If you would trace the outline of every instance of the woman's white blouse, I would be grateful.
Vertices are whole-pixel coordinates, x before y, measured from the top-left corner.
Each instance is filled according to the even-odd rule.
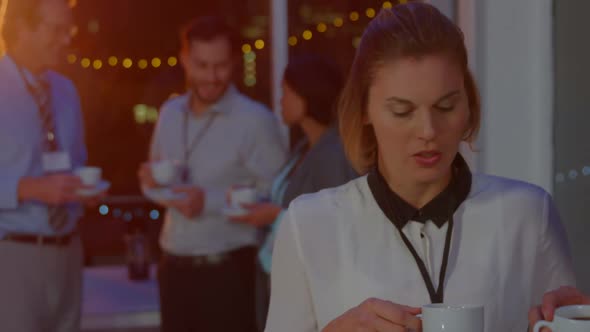
[[[294,201],[286,213],[278,232],[272,263],[271,300],[266,332],[303,332],[320,331],[331,321],[369,298],[379,298],[401,304],[419,307],[430,302],[429,295],[416,263],[394,226],[379,208],[364,176],[340,187],[305,196]],[[485,332],[525,332],[527,328],[527,314],[530,307],[539,302],[545,292],[563,285],[574,285],[574,276],[566,236],[550,195],[538,187],[521,182],[484,175],[474,175],[469,196],[453,215],[455,223],[445,285],[445,304],[481,304],[485,306]],[[411,220],[403,229],[425,263],[436,286],[441,263],[447,224],[440,229],[429,220],[425,225]]]

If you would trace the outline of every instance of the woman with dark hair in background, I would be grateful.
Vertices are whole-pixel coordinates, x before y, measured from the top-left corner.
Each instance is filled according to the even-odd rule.
[[[300,195],[343,184],[354,178],[356,174],[346,159],[334,122],[335,116],[335,107],[343,82],[342,75],[335,64],[317,55],[302,55],[291,60],[285,70],[282,86],[283,95],[281,101],[283,122],[292,129],[300,129],[304,137],[293,145],[291,156],[273,183],[270,201],[246,206],[248,214],[232,218],[233,221],[262,227],[269,226],[270,230],[259,253],[260,270],[257,288],[258,294],[257,313],[259,324],[262,328],[266,319],[269,297],[269,279],[274,233],[284,210],[294,198]]]

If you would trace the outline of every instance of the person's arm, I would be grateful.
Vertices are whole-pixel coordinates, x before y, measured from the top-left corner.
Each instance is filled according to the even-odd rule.
[[[337,136],[333,136],[330,144],[319,145],[311,149],[308,154],[293,174],[285,192],[282,203],[285,207],[296,198],[303,194],[314,193],[327,188],[336,187],[344,184],[352,180],[358,176],[352,168],[345,155]]]
[[[187,218],[193,218],[204,213],[218,212],[225,205],[225,191],[212,188],[204,188],[183,184],[175,188],[175,192],[184,193],[186,198],[181,200],[168,202],[164,201],[158,201],[157,203],[167,208],[175,208]],[[152,135],[149,152],[149,162],[143,163],[138,171],[138,177],[142,191],[145,195],[147,189],[154,188],[156,184],[151,173],[150,166],[150,162],[165,159],[167,155],[166,150],[165,137],[174,132],[174,127],[173,110],[164,105],[161,109],[159,118]]]
[[[159,118],[152,134],[148,155],[148,161],[141,164],[137,174],[138,176],[139,184],[142,191],[145,195],[147,189],[150,189],[156,186],[155,180],[153,178],[150,168],[150,162],[161,159],[163,155],[162,141],[165,134],[167,123],[169,121],[168,116],[169,116],[164,104],[161,109]]]
[[[77,89],[76,88],[71,81],[68,81],[69,88],[72,100],[74,107],[74,112],[73,116],[74,120],[73,127],[74,125],[75,136],[74,134],[75,139],[73,143],[73,148],[72,163],[73,169],[86,165],[88,159],[88,155],[86,145],[86,141],[83,117],[82,118],[81,104]]]
[[[24,159],[7,161],[0,165],[0,210],[10,210],[17,209],[22,202],[36,201],[51,205],[57,205],[80,202],[81,198],[76,194],[77,190],[84,187],[78,177],[70,174],[59,174],[35,176],[26,176],[24,170],[28,168]],[[70,81],[66,81],[66,91],[73,104],[71,130],[75,130],[73,146],[71,158],[72,168],[76,168],[85,164],[87,156],[84,140],[83,123],[80,110],[80,102],[76,89]],[[1,126],[10,126],[12,123],[1,123],[0,130],[5,130]]]
[[[312,299],[311,290],[305,267],[299,235],[292,207],[284,215],[278,230],[272,259],[270,307],[265,332],[318,332],[319,328]],[[415,316],[421,312],[421,308],[414,308],[375,298],[368,298],[357,306],[343,313],[323,327],[322,332],[388,331],[394,331],[421,330],[421,320]]]
[[[10,172],[10,169],[7,167],[0,167],[0,210],[7,210],[14,209],[18,208],[19,204],[19,185],[21,178],[17,172]]]
[[[171,110],[168,109],[165,103],[160,109],[159,116],[152,135],[150,143],[149,154],[149,161],[153,161],[162,159],[165,155],[163,138],[168,134],[169,135],[171,118]]]
[[[240,150],[240,155],[244,165],[256,178],[256,188],[263,194],[267,194],[270,189],[273,179],[283,165],[286,159],[286,150],[282,142],[276,118],[273,114],[265,111],[260,111],[260,113],[255,113],[256,117],[250,122],[251,128],[247,128],[247,133],[243,144]]]
[[[167,158],[167,146],[165,141],[167,136],[175,133],[174,120],[173,116],[175,111],[173,108],[169,108],[168,104],[164,104],[160,110],[160,114],[152,135],[149,150],[148,161],[141,164],[137,173],[140,187],[143,194],[149,199],[151,199],[148,190],[152,189],[158,186],[152,175],[150,163],[160,160]],[[166,208],[173,208],[177,210],[188,218],[191,218],[200,214],[203,208],[203,192],[199,188],[183,185],[175,188],[175,191],[185,193],[185,199],[172,201],[154,200],[154,202]]]
[[[316,159],[313,164],[314,168],[309,173],[309,175],[302,188],[301,194],[314,193],[324,189],[340,186],[352,180],[358,176],[354,171],[346,158],[341,145],[334,143],[327,146],[320,154],[316,154]]]
[[[77,176],[69,174],[53,174],[49,175],[34,177],[19,177],[16,198],[17,196],[17,202],[36,201],[51,205],[59,205],[71,203],[80,203],[83,199],[78,196],[77,191],[84,187],[81,181]]]
[[[72,130],[75,138],[73,142],[71,159],[72,161],[72,170],[76,170],[78,168],[86,165],[88,161],[88,155],[85,132],[85,123],[83,117],[82,108],[78,91],[73,83],[68,80],[68,83],[72,100],[74,113],[72,116],[74,120]],[[80,197],[80,203],[88,208],[96,207],[107,194],[107,190],[90,197]],[[78,208],[76,212],[80,215],[82,214],[82,210]]]
[[[536,258],[533,267],[532,300],[536,303],[540,303],[545,293],[563,286],[575,286],[575,279],[572,260],[565,230],[560,219],[558,212],[550,195],[546,193],[543,202],[543,214],[542,212],[543,223],[538,236]]]
[[[255,178],[255,184],[260,194],[266,196],[276,173],[281,169],[286,157],[286,151],[282,143],[275,115],[265,110],[259,110],[253,112],[250,119],[243,123],[248,126],[239,152],[241,160],[244,166]],[[217,214],[226,204],[226,199],[227,191],[231,188],[216,188],[202,187],[204,194],[204,201],[203,214]]]
[[[283,216],[277,232],[272,257],[271,288],[271,299],[265,332],[314,332],[318,330],[311,293],[306,274],[301,251],[291,211],[287,211]]]

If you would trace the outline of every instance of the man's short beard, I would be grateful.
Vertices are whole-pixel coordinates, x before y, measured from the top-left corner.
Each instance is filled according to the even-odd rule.
[[[227,84],[224,89],[217,97],[213,99],[209,99],[205,98],[199,94],[198,89],[194,87],[198,84],[192,84],[194,83],[189,81],[187,84],[188,88],[191,93],[193,98],[200,103],[205,104],[213,104],[217,102],[224,96],[228,89],[230,85],[231,84]]]

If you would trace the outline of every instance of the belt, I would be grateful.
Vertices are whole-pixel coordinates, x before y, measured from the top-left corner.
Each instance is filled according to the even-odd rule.
[[[29,244],[33,244],[41,246],[48,245],[56,246],[60,247],[69,245],[74,237],[78,234],[75,230],[74,232],[64,235],[50,236],[30,234],[8,234],[4,236],[1,240],[5,241],[9,241]]]
[[[210,266],[219,265],[226,262],[232,257],[231,253],[225,253],[205,255],[195,256],[180,256],[167,253],[163,252],[161,256],[162,263],[175,265],[180,266]]]

